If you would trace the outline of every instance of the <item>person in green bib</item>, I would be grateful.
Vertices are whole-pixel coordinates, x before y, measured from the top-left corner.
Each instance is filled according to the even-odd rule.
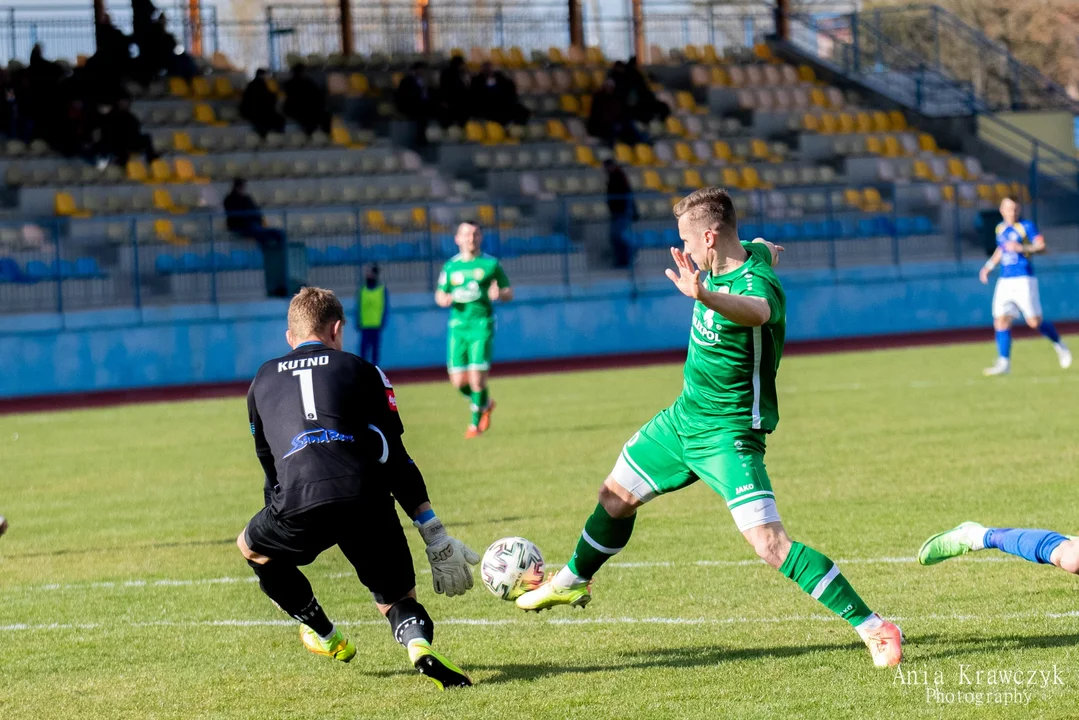
[[[373,364],[378,366],[380,353],[381,335],[388,315],[389,305],[389,293],[380,279],[380,272],[378,264],[372,264],[366,268],[364,282],[357,294],[357,324],[360,329],[360,341],[359,356]]]
[[[513,292],[509,280],[498,259],[482,252],[482,232],[475,222],[462,222],[456,230],[455,242],[460,252],[445,263],[438,279],[434,302],[441,307],[450,309],[448,328],[447,369],[451,384],[470,401],[471,420],[464,437],[473,439],[489,429],[495,403],[489,396],[487,385],[493,347],[495,324],[493,302],[512,300]]]

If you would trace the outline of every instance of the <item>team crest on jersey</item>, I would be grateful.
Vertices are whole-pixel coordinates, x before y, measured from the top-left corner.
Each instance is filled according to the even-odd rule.
[[[476,281],[479,281],[483,279],[484,273],[481,268],[476,268],[473,272],[473,276]]]
[[[456,271],[450,274],[450,283],[453,285],[460,285],[464,283],[464,277],[463,273],[459,271]]]
[[[377,365],[376,367],[384,385],[388,407],[393,412],[398,412],[398,406],[392,384],[384,372]]]
[[[725,285],[723,285],[716,289],[716,292],[722,294],[729,294],[730,292],[730,287]]]

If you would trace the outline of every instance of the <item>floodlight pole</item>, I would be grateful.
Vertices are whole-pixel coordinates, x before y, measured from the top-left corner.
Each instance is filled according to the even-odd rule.
[[[583,49],[584,47],[584,37],[581,11],[580,0],[568,0],[568,14],[570,41],[570,46]]]
[[[777,38],[782,41],[787,41],[789,38],[789,24],[790,4],[789,0],[777,0],[775,12],[775,25]]]
[[[93,0],[93,7],[95,22],[95,24],[99,24],[103,22],[106,11],[107,13],[105,0]]]
[[[341,54],[346,57],[351,57],[354,52],[354,41],[353,26],[351,8],[351,0],[339,0],[340,14]]]
[[[638,59],[638,63],[642,66],[646,63],[646,48],[643,13],[643,0],[632,0],[632,23],[634,47],[635,54]]]
[[[420,46],[420,52],[426,55],[432,51],[430,23],[430,15],[429,0],[417,0],[417,12],[420,22],[420,34],[419,38]]]
[[[190,29],[190,48],[191,54],[197,57],[201,57],[203,49],[202,44],[202,32],[200,0],[189,0],[188,11],[188,17]]]

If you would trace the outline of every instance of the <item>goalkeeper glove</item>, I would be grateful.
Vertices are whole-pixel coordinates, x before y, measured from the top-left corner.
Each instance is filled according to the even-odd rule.
[[[460,541],[448,535],[441,521],[433,515],[424,521],[415,520],[414,524],[419,531],[426,545],[426,553],[431,566],[434,591],[449,596],[462,595],[473,586],[473,578],[470,565],[476,565],[480,560],[480,556]]]

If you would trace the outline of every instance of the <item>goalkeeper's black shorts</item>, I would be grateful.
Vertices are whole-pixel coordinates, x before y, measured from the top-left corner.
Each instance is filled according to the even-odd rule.
[[[398,519],[391,494],[387,493],[383,496],[325,504],[285,518],[278,517],[269,506],[263,508],[249,522],[245,531],[246,543],[255,552],[278,561],[300,566],[312,563],[320,553],[336,545],[354,567],[360,580],[372,593],[376,602],[384,604],[393,603],[405,596],[416,584],[415,573],[405,534]]]

